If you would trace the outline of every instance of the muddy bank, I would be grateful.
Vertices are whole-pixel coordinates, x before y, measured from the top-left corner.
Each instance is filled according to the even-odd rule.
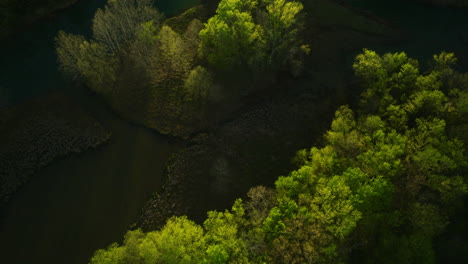
[[[17,106],[0,110],[0,164],[0,202],[6,202],[17,189],[28,180],[38,170],[60,157],[73,153],[79,153],[90,148],[95,148],[110,139],[110,133],[69,98],[63,95],[55,94],[28,102]]]
[[[147,230],[156,228],[164,224],[166,218],[174,214],[179,215],[184,214],[197,221],[201,221],[205,218],[207,210],[223,209],[236,198],[246,193],[250,187],[262,184],[272,185],[274,181],[279,175],[287,173],[293,166],[289,161],[297,150],[309,146],[316,137],[325,129],[333,111],[324,108],[334,108],[332,102],[319,103],[314,92],[300,94],[287,99],[281,98],[276,99],[242,115],[237,119],[225,124],[213,132],[200,134],[191,141],[192,145],[174,156],[167,167],[167,179],[162,193],[149,202],[144,209],[138,225]],[[317,113],[321,113],[321,118],[317,119]]]

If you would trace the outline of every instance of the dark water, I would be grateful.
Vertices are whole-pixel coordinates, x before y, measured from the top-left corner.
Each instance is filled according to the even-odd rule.
[[[379,1],[367,0],[351,0],[343,2],[347,2],[354,6],[371,12],[379,17],[384,19],[397,28],[402,29],[404,38],[400,43],[393,43],[387,46],[374,46],[366,47],[377,51],[381,53],[388,52],[397,52],[404,51],[411,57],[419,60],[423,67],[431,59],[433,54],[439,54],[441,51],[454,52],[459,59],[460,68],[464,69],[468,69],[468,42],[463,41],[462,35],[468,36],[468,9],[458,8],[437,7],[411,0],[383,0]],[[350,54],[350,58],[353,58],[355,54]]]
[[[148,129],[125,122],[108,109],[103,101],[83,88],[72,85],[63,78],[57,70],[53,43],[58,30],[79,34],[89,35],[92,16],[97,8],[104,6],[104,0],[80,0],[78,3],[67,9],[35,23],[14,36],[1,42],[0,47],[3,51],[0,57],[0,98],[0,104],[11,105],[38,96],[57,91],[65,92],[113,133],[110,143],[100,148],[59,160],[43,169],[15,195],[9,204],[0,210],[0,262],[12,264],[53,263],[87,263],[94,250],[105,247],[113,242],[121,240],[125,232],[135,219],[143,205],[152,193],[160,189],[165,165],[171,154],[182,146],[182,142],[156,133]],[[183,9],[197,4],[198,0],[161,0],[156,2],[159,9],[169,15],[173,14]]]

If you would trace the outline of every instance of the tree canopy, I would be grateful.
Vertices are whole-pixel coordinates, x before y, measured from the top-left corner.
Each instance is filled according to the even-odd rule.
[[[189,10],[179,16],[171,19],[170,24],[176,26],[177,31],[170,27],[166,21],[162,21],[163,15],[153,7],[153,0],[109,0],[104,8],[96,11],[92,25],[92,39],[88,40],[81,36],[69,34],[61,31],[56,38],[56,46],[59,68],[74,80],[85,84],[92,90],[104,96],[117,111],[124,114],[128,118],[139,121],[164,133],[182,133],[178,131],[171,131],[188,125],[201,126],[205,120],[208,91],[213,81],[212,74],[205,68],[199,65],[198,46],[200,42],[199,32],[203,27],[203,23],[197,19],[203,12],[203,8],[197,7]]]
[[[450,129],[466,122],[466,102],[459,102],[467,93],[466,73],[459,73],[454,68],[455,57],[448,52],[434,56],[431,68],[422,75],[417,61],[402,53],[380,55],[365,49],[356,59],[353,67],[357,76],[361,78],[363,89],[361,107],[356,111],[342,105],[336,112],[330,128],[324,135],[324,145],[306,150],[300,150],[294,160],[299,167],[288,175],[279,177],[273,189],[259,186],[251,189],[246,200],[237,199],[231,210],[209,212],[207,219],[201,227],[183,217],[172,217],[161,230],[152,232],[129,231],[122,247],[114,244],[106,250],[98,250],[90,263],[110,263],[116,259],[136,256],[134,263],[171,263],[174,259],[182,263],[340,263],[357,261],[361,263],[435,263],[434,239],[443,232],[468,190],[467,179],[468,163],[463,144]],[[176,238],[179,244],[177,249],[171,248]],[[147,253],[132,249],[144,247]],[[128,239],[136,234],[139,239]]]
[[[253,70],[266,69],[277,69],[288,63],[289,55],[300,46],[302,51],[308,49],[302,45],[299,35],[302,25],[300,14],[303,8],[302,2],[283,0],[262,1],[240,0],[222,0],[218,6],[215,16],[209,19],[204,29],[200,31],[200,53],[213,65],[220,68],[231,69],[241,65],[249,65]]]

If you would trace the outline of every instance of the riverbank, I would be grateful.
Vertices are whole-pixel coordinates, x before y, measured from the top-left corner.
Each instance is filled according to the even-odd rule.
[[[59,158],[74,153],[80,153],[88,149],[95,148],[109,140],[111,134],[100,124],[86,113],[71,99],[61,94],[56,94],[33,100],[14,107],[6,108],[0,110],[0,154],[0,202],[7,202],[13,193],[29,180],[34,173]]]
[[[179,102],[183,95],[178,93],[171,93],[171,90],[181,90],[185,80],[185,75],[176,76],[171,79],[164,80],[160,86],[156,86],[140,81],[149,77],[140,73],[141,69],[133,68],[130,63],[128,67],[122,66],[124,74],[120,75],[118,81],[115,82],[112,92],[103,94],[103,96],[116,113],[126,120],[152,129],[159,133],[170,136],[175,136],[185,139],[189,138],[192,134],[205,128],[201,123],[186,114],[185,104]],[[208,18],[208,12],[202,4],[185,10],[177,15],[166,19],[163,24],[169,26],[176,32],[182,36],[191,22],[196,19],[204,23]],[[165,92],[165,97],[160,96]]]
[[[154,230],[164,225],[167,218],[173,215],[185,215],[200,223],[205,219],[207,210],[222,210],[232,203],[235,198],[244,196],[250,188],[259,185],[272,185],[278,176],[285,174],[295,166],[290,162],[296,151],[322,141],[320,137],[327,128],[337,106],[352,101],[353,93],[358,93],[349,84],[352,80],[351,66],[344,55],[360,50],[363,46],[389,42],[391,38],[398,38],[398,32],[377,21],[356,14],[343,7],[327,1],[314,1],[313,5],[306,6],[310,19],[306,37],[314,50],[308,60],[302,77],[296,78],[286,75],[278,75],[276,84],[269,86],[267,91],[259,91],[246,97],[239,98],[238,109],[224,116],[225,120],[205,133],[201,133],[191,139],[190,146],[174,155],[167,165],[165,184],[162,191],[149,200],[134,228],[139,227],[145,230]],[[333,12],[319,16],[321,11],[320,7]],[[345,22],[352,18],[354,23]]]

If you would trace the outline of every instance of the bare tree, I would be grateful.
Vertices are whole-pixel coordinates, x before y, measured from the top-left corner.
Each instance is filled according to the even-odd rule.
[[[104,8],[105,9],[98,9],[94,17],[92,29],[94,39],[103,44],[113,53],[119,51],[125,44],[134,39],[138,27],[143,23],[150,21],[158,25],[163,16],[160,12],[155,9],[152,4],[152,0],[109,0]]]

